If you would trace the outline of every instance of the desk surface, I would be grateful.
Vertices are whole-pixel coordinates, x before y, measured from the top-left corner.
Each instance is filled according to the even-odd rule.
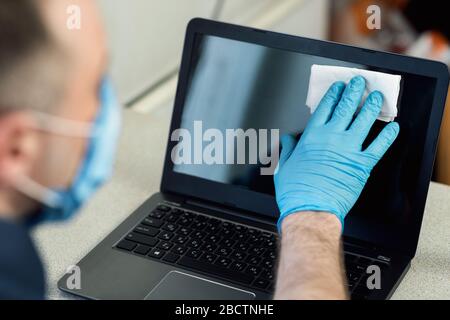
[[[147,198],[159,190],[163,161],[168,133],[171,108],[164,108],[147,115],[138,114],[132,111],[124,111],[124,125],[114,177],[94,198],[84,210],[72,220],[64,224],[40,226],[34,233],[36,243],[48,272],[48,298],[53,299],[65,299],[73,297],[59,291],[55,284],[69,265],[74,265]],[[393,299],[450,299],[450,187],[431,183],[417,254],[408,273],[394,294]]]

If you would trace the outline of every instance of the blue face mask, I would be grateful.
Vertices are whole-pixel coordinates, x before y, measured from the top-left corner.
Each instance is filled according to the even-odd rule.
[[[88,147],[84,157],[73,182],[71,186],[63,190],[50,190],[29,181],[26,184],[26,186],[18,189],[39,201],[43,204],[42,210],[29,221],[30,225],[46,221],[58,221],[65,220],[71,217],[88,201],[98,188],[102,186],[107,179],[111,176],[113,167],[117,143],[121,125],[121,111],[114,92],[113,87],[109,79],[105,79],[102,84],[100,91],[100,96],[101,104],[98,115],[90,127]],[[59,119],[52,119],[53,123]],[[58,123],[60,128],[62,123]],[[60,118],[59,121],[65,121]]]

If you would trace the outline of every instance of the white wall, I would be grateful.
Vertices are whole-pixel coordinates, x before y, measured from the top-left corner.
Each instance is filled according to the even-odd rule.
[[[200,17],[211,18],[215,8],[219,1],[224,1],[218,20],[294,34],[323,39],[326,35],[328,26],[327,9],[329,0],[127,0],[98,0],[103,15],[108,35],[111,52],[111,73],[118,88],[120,99],[124,102],[128,102],[169,75],[176,70],[180,62],[185,30],[188,21],[194,17]]]
[[[98,0],[101,8],[109,37],[109,43],[112,54],[111,59],[111,73],[118,88],[121,100],[125,101],[134,97],[166,75],[176,69],[179,62],[184,36],[184,30],[188,21],[194,16],[207,17],[211,15],[215,1],[205,0]]]

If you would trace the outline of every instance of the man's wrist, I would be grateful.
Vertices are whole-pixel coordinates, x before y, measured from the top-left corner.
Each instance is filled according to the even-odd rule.
[[[327,212],[305,211],[302,211],[296,213],[290,214],[283,219],[281,225],[281,230],[282,234],[285,234],[293,232],[298,232],[300,228],[303,231],[307,230],[312,232],[325,233],[329,234],[330,236],[335,235],[335,237],[340,238],[342,230],[342,224],[339,218],[335,215]]]

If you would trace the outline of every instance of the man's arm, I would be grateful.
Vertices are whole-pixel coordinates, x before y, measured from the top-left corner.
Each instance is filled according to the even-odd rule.
[[[335,216],[328,213],[314,212],[301,212],[287,217],[282,223],[282,241],[275,296],[276,299],[348,299],[347,291],[344,286],[345,278],[341,260],[341,246],[340,242],[341,230],[341,223]]]
[[[399,126],[396,122],[388,124],[368,147],[363,149],[363,144],[383,105],[383,95],[379,92],[372,92],[366,99],[363,107],[354,120],[354,115],[363,98],[365,90],[365,80],[361,77],[354,77],[347,86],[340,82],[334,84],[326,94],[311,118],[299,142],[292,136],[282,136],[282,148],[277,171],[274,178],[277,203],[280,211],[278,226],[281,237],[281,252],[276,298],[305,299],[318,299],[347,298],[341,264],[340,237],[346,216],[358,199],[374,167],[393,143],[399,132]]]

